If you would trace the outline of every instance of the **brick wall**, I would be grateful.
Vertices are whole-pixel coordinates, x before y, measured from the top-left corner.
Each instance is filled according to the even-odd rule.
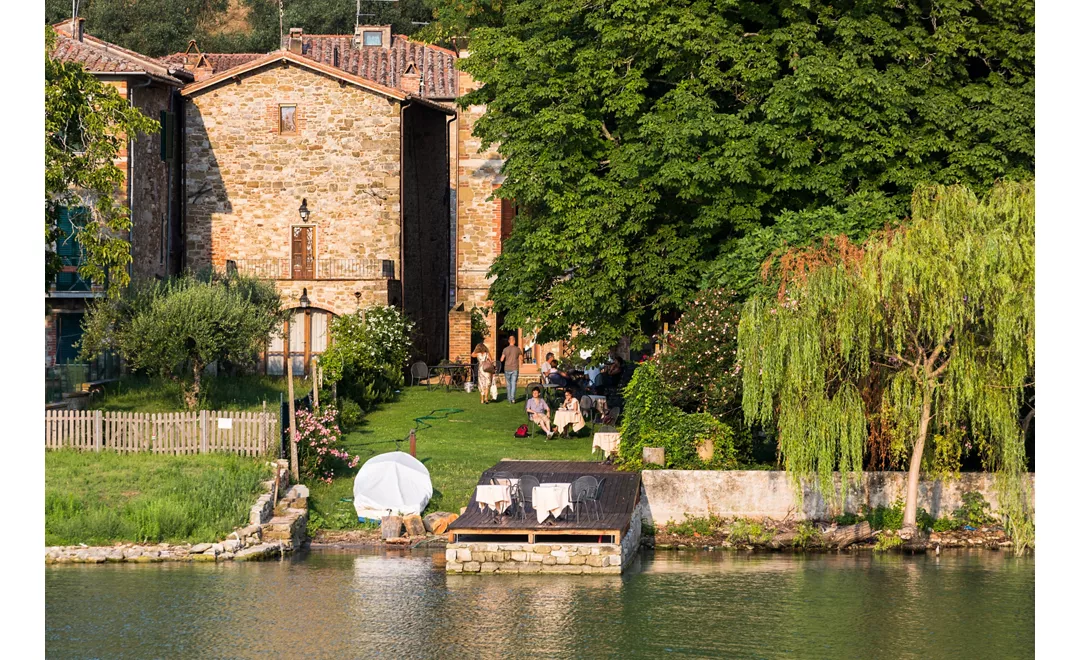
[[[458,180],[456,226],[457,288],[457,302],[464,302],[466,310],[485,302],[491,282],[487,272],[500,250],[501,208],[499,199],[492,199],[492,193],[502,179],[500,172],[503,162],[494,145],[485,150],[480,149],[480,139],[472,134],[475,123],[486,111],[485,106],[474,106],[460,112],[457,151]],[[468,74],[459,71],[459,89],[463,94],[476,88],[476,84]],[[490,325],[494,329],[493,314]]]
[[[48,368],[54,366],[56,361],[57,345],[57,320],[55,312],[49,311],[45,316],[45,367]]]
[[[301,67],[277,65],[242,75],[240,83],[229,82],[198,93],[185,104],[187,163],[187,255],[189,268],[224,267],[226,260],[286,261],[291,258],[290,227],[301,224],[297,209],[306,197],[315,231],[315,258],[392,259],[400,270],[400,158],[399,103]],[[278,283],[286,302],[294,304],[305,285],[313,305],[339,314],[355,311],[357,290],[364,305],[386,302],[386,280],[356,280],[314,281],[282,280]],[[297,135],[280,135],[275,108],[282,103],[297,105]]]

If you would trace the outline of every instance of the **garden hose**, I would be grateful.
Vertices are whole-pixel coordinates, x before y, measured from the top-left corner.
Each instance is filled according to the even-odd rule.
[[[429,414],[414,419],[417,425],[416,428],[417,431],[427,428],[432,428],[432,425],[423,420],[432,420],[447,419],[450,415],[464,412],[464,410],[459,408],[444,408],[433,410]],[[437,416],[436,413],[443,413]]]

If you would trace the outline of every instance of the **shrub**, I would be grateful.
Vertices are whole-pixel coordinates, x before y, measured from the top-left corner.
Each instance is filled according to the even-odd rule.
[[[339,383],[339,392],[369,411],[378,403],[392,399],[395,392],[404,385],[404,370],[411,351],[410,337],[414,324],[393,307],[375,306],[333,319],[330,329],[331,343],[320,359],[327,383]]]
[[[807,548],[820,543],[821,535],[812,521],[802,521],[799,525],[792,543],[793,547]]]
[[[351,399],[344,397],[339,397],[338,401],[339,411],[339,418],[341,427],[344,432],[348,432],[357,428],[363,420],[364,416],[364,412],[360,405]]]
[[[950,518],[947,514],[935,520],[932,525],[932,531],[939,532],[952,531],[961,527],[961,523],[954,518]]]
[[[990,505],[979,491],[972,491],[962,494],[962,505],[954,511],[954,517],[959,525],[965,525],[976,528],[996,523],[996,518],[990,513]]]
[[[903,543],[903,540],[897,535],[890,533],[883,533],[878,538],[873,548],[874,552],[884,552],[894,548],[900,547]]]
[[[337,411],[332,405],[323,408],[310,411],[301,409],[296,411],[296,429],[298,458],[302,477],[332,483],[334,476],[357,465],[360,457],[351,457],[345,450],[340,449],[341,433],[337,423]]]
[[[727,540],[734,545],[754,543],[766,543],[775,536],[775,530],[765,528],[763,524],[757,522],[738,519],[732,525],[729,531]]]
[[[903,516],[905,503],[903,498],[899,498],[890,506],[871,509],[863,508],[861,518],[869,523],[873,529],[895,531],[901,529],[903,525]],[[928,530],[932,529],[935,520],[926,510],[921,507],[917,509],[916,524],[919,529]]]
[[[684,536],[691,537],[695,535],[703,536],[707,536],[711,534],[721,526],[722,520],[713,515],[700,517],[689,516],[679,523],[671,523],[667,526],[666,531],[671,534],[677,536]]]
[[[737,464],[732,428],[707,413],[685,413],[670,402],[670,393],[659,376],[655,362],[639,365],[624,392],[624,409],[621,426],[621,442],[617,460],[619,465],[626,469],[641,469],[649,467],[643,464],[642,455],[644,447],[664,447],[666,467],[673,469],[733,469]],[[713,456],[708,462],[702,461],[697,452],[698,447],[710,441],[713,445]]]

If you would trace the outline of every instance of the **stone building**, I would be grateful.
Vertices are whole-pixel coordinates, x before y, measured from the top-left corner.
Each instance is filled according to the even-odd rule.
[[[162,131],[173,131],[165,141],[160,134],[132,136],[121,150],[115,163],[124,173],[124,181],[118,193],[129,208],[132,222],[129,236],[132,252],[131,274],[133,278],[163,277],[178,272],[182,263],[180,192],[182,183],[174,117],[179,103],[178,90],[194,77],[181,67],[135,53],[87,34],[82,18],[53,25],[57,41],[51,57],[62,61],[78,63],[100,80],[116,89],[131,105],[155,120],[166,118]],[[83,316],[88,301],[102,293],[98,283],[85,281],[76,273],[81,258],[77,243],[70,237],[61,241],[57,248],[64,265],[55,283],[46,294],[46,368],[75,361]],[[79,215],[77,208],[60,218],[64,234],[69,234]],[[161,149],[166,142],[170,150]]]
[[[398,86],[389,85],[305,55],[304,35],[292,30],[287,48],[211,73],[213,55],[193,60],[199,81],[185,87],[186,203],[185,247],[187,267],[237,271],[274,280],[287,304],[296,309],[281,339],[273,341],[266,354],[267,373],[282,373],[285,354],[292,357],[295,373],[305,373],[311,357],[325,349],[329,317],[374,304],[397,304],[418,323],[416,352],[433,363],[446,356],[450,277],[449,121],[455,117],[454,109],[420,95],[422,60],[401,61]],[[343,65],[347,42],[328,51]]]
[[[451,248],[448,272],[449,298],[446,335],[439,357],[462,358],[471,352],[470,316],[474,306],[484,313],[490,332],[484,341],[498,350],[505,346],[507,335],[516,334],[523,349],[531,347],[530,337],[514,329],[495,332],[501,325],[486,297],[491,283],[487,272],[501,250],[502,240],[511,230],[515,211],[511,202],[493,197],[501,182],[502,159],[495,145],[481,150],[479,139],[472,134],[475,123],[486,110],[481,105],[458,110],[456,116],[448,115],[450,175],[449,179]],[[453,109],[457,98],[477,87],[469,75],[456,68],[457,60],[468,52],[459,53],[392,34],[388,26],[358,26],[353,35],[307,35],[299,28],[292,28],[282,50],[421,99]],[[186,65],[198,81],[237,70],[262,56],[255,54],[200,53],[193,44],[186,53],[178,53],[165,60]],[[526,352],[529,362],[522,371],[536,371],[536,362],[547,347],[537,347]],[[405,300],[409,299],[409,278],[404,283]],[[189,196],[199,189],[189,181]],[[436,357],[435,350],[428,350],[429,361]]]

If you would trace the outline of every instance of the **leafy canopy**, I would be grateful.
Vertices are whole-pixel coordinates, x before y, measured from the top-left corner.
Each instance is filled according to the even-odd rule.
[[[485,104],[475,132],[507,158],[497,196],[516,199],[519,209],[513,232],[494,265],[491,295],[509,326],[541,328],[541,340],[568,337],[576,326],[591,330],[581,341],[603,350],[622,336],[649,335],[660,317],[684,306],[705,281],[746,294],[755,290],[757,266],[782,244],[803,245],[822,235],[844,233],[857,240],[903,214],[916,182],[962,183],[981,194],[996,180],[1031,177],[1034,169],[1034,2],[953,0],[926,2],[631,0],[509,0],[499,3],[472,2],[450,15],[469,24],[469,55],[459,65],[484,86],[464,98],[463,105]]]
[[[1001,506],[1019,548],[1033,540],[1026,481],[1025,441],[1018,421],[1025,388],[1033,383],[1035,351],[1034,268],[1034,182],[996,184],[981,201],[966,187],[920,186],[912,197],[912,220],[901,227],[875,234],[863,247],[821,252],[809,267],[789,268],[778,297],[754,296],[743,307],[737,340],[743,376],[743,409],[748,421],[778,425],[783,464],[797,478],[815,475],[826,496],[832,495],[833,470],[860,473],[871,419],[876,416],[894,454],[909,458],[909,485],[905,523],[914,524],[917,503],[913,486],[923,465],[932,470],[953,455],[960,438],[969,434],[986,468],[997,472]]]
[[[45,289],[50,287],[62,265],[56,247],[59,242],[73,239],[60,228],[61,214],[67,209],[86,209],[73,231],[84,257],[79,266],[79,275],[117,291],[127,285],[129,277],[126,269],[131,260],[130,247],[123,234],[130,228],[130,214],[122,199],[120,188],[124,181],[124,171],[113,164],[128,138],[158,130],[158,123],[130,106],[113,88],[99,81],[79,64],[57,61],[50,57],[57,37],[51,27],[45,27]]]

